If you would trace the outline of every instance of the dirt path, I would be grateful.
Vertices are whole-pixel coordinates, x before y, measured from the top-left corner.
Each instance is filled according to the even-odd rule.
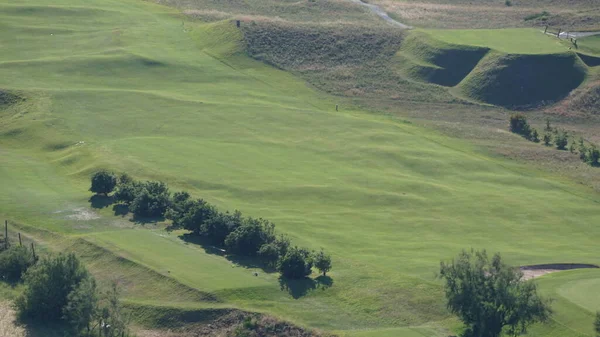
[[[537,265],[523,266],[519,267],[524,276],[524,279],[527,280],[535,278],[540,277],[547,274],[561,271],[577,269],[598,268],[598,266],[589,264],[545,264],[543,265]]]
[[[387,22],[400,28],[405,29],[412,29],[412,27],[393,19],[382,9],[379,6],[367,3],[360,0],[349,0],[352,2],[359,4],[368,8],[377,15]]]

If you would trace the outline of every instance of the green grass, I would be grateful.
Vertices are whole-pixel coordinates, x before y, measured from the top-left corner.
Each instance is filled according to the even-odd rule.
[[[371,115],[344,107],[335,113],[336,98],[319,93],[294,76],[251,59],[239,51],[243,48],[241,33],[229,22],[203,23],[182,20],[176,10],[136,0],[91,0],[87,2],[26,0],[17,4],[0,0],[0,45],[12,46],[0,55],[0,88],[21,94],[27,101],[14,103],[0,112],[0,186],[0,214],[28,225],[60,233],[58,240],[30,231],[51,246],[80,252],[95,272],[108,278],[123,273],[129,285],[127,299],[132,303],[162,304],[191,310],[210,306],[205,297],[214,296],[215,307],[235,307],[269,313],[311,327],[375,335],[425,331],[443,335],[444,329],[455,326],[444,306],[440,282],[434,278],[441,259],[452,258],[460,249],[472,247],[500,251],[514,265],[562,261],[599,263],[595,253],[600,231],[589,224],[598,223],[598,196],[584,188],[503,159],[488,156],[471,145],[392,117]],[[139,178],[163,179],[174,189],[186,189],[223,209],[240,209],[246,214],[270,219],[297,244],[316,249],[323,247],[334,256],[333,287],[325,289],[304,284],[292,284],[297,298],[279,287],[276,275],[235,267],[222,256],[207,254],[199,247],[186,245],[175,236],[114,216],[110,207],[93,210],[99,218],[87,221],[70,216],[87,207],[89,174],[102,167],[128,172]]]
[[[564,52],[569,48],[561,44],[560,40],[544,34],[538,29],[479,29],[475,30],[426,30],[424,31],[435,38],[447,43],[459,45],[465,45],[488,48],[510,54],[547,54]]]
[[[577,41],[578,46],[580,51],[589,54],[600,56],[600,35],[594,35],[596,36],[592,36],[579,39]]]

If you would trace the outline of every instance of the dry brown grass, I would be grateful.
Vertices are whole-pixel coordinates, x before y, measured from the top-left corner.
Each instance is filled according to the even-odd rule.
[[[464,0],[423,0],[415,2],[408,2],[396,0],[372,0],[372,3],[379,5],[400,21],[417,27],[434,28],[497,28],[520,27],[542,26],[546,23],[552,26],[561,26],[572,30],[579,29],[589,29],[598,28],[600,21],[600,7],[592,1],[585,1],[571,2],[556,0],[539,0],[529,1],[511,0],[513,6],[506,6],[503,1],[480,1],[476,2]],[[524,20],[527,16],[539,13],[543,11],[551,12],[546,22]]]
[[[25,331],[22,327],[18,326],[15,322],[16,315],[9,302],[0,302],[0,337],[25,337],[26,335]]]

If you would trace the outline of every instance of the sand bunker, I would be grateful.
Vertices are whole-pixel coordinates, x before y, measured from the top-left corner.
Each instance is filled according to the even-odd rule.
[[[562,263],[564,264],[545,264],[524,266],[518,267],[524,275],[524,279],[527,280],[539,277],[550,273],[568,270],[577,269],[598,268],[600,266],[589,264]]]

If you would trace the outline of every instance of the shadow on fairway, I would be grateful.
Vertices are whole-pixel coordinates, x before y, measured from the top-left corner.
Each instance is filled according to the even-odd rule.
[[[96,194],[91,197],[88,201],[90,202],[92,208],[99,209],[105,208],[109,206],[114,203],[114,201],[113,197],[109,196]]]
[[[225,250],[215,246],[208,240],[205,238],[190,234],[183,234],[178,237],[187,244],[194,244],[200,246],[207,254],[216,255],[224,257],[229,261],[235,264],[248,268],[261,269],[263,272],[270,273],[276,272],[275,268],[270,266],[257,257],[252,257],[232,255],[228,255]]]
[[[124,217],[129,213],[129,209],[128,205],[122,204],[114,204],[112,208],[113,211],[115,216],[119,216]]]
[[[311,291],[317,289],[317,282],[314,280],[309,278],[297,279],[288,279],[284,277],[279,277],[279,283],[281,291],[287,291],[294,299],[298,299],[307,295]]]

